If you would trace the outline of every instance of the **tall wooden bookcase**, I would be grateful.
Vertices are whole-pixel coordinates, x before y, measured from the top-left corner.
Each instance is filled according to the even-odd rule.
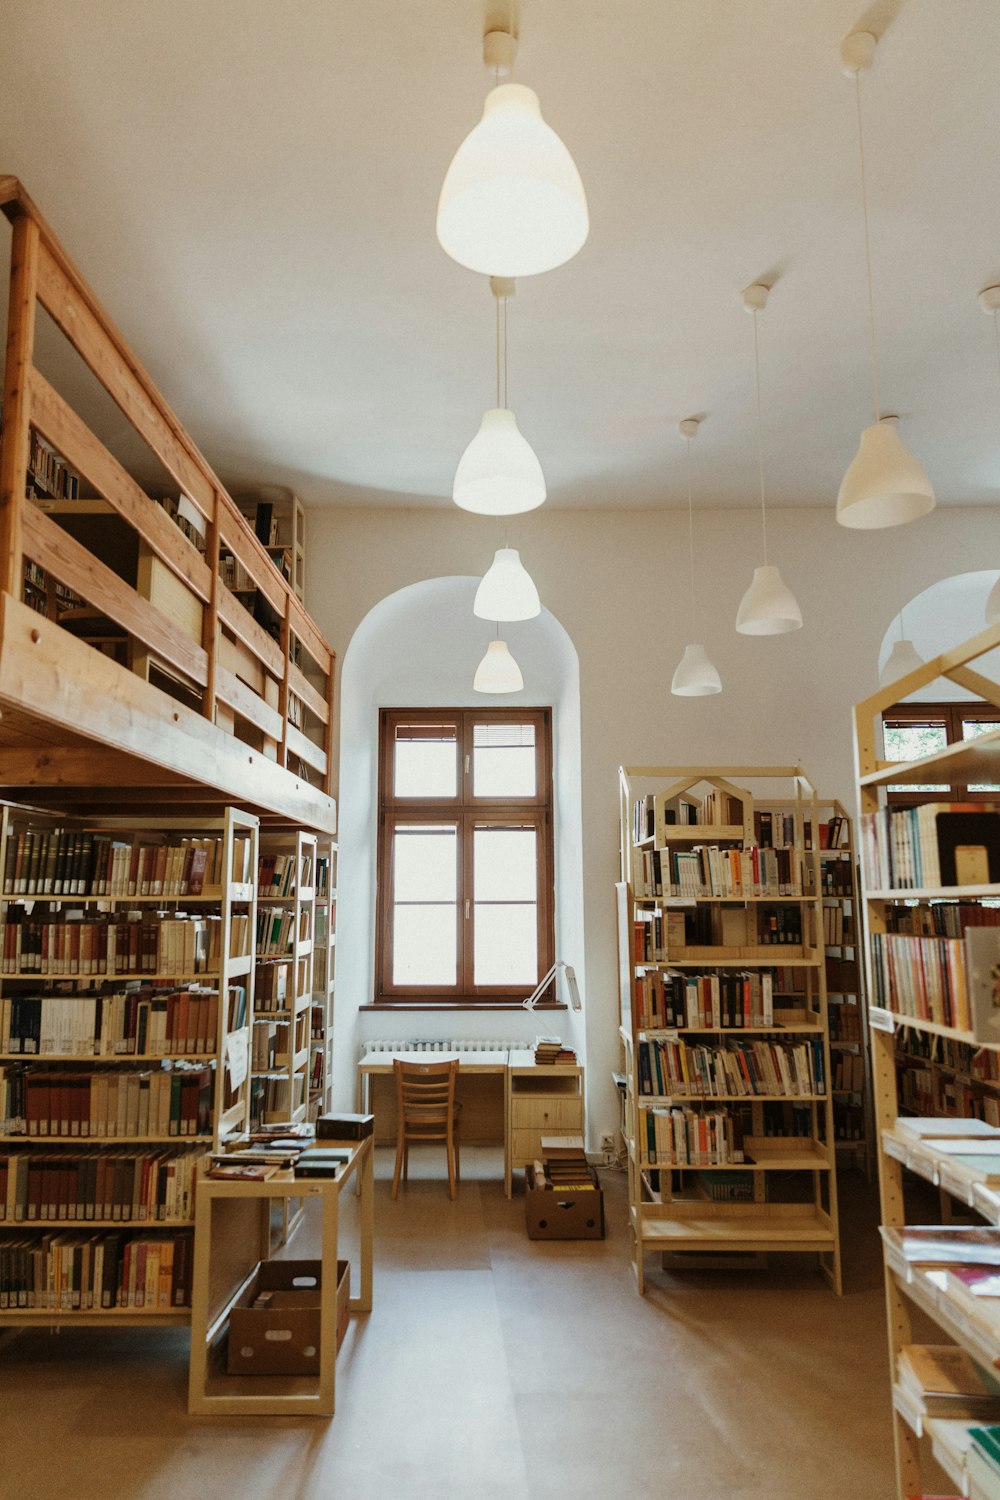
[[[625,1117],[632,1261],[640,1293],[645,1289],[645,1256],[655,1252],[668,1264],[743,1253],[754,1258],[773,1251],[813,1253],[837,1293],[841,1280],[819,848],[806,848],[806,828],[817,828],[819,807],[814,790],[799,767],[623,767],[621,769],[621,881],[617,887],[622,1039],[627,1084]]]
[[[309,1099],[308,1116],[312,1120],[330,1107],[331,1100],[335,978],[337,879],[338,845],[330,837],[320,836],[317,842],[315,886],[315,926],[313,942],[313,984],[310,1029]]]
[[[218,817],[137,819],[66,817],[7,804],[0,815],[0,912],[6,940],[0,990],[0,1073],[6,1088],[5,1132],[0,1138],[0,1247],[20,1242],[23,1255],[19,1305],[0,1307],[0,1324],[186,1324],[191,1308],[150,1298],[134,1285],[126,1306],[72,1305],[99,1242],[108,1236],[169,1241],[194,1227],[193,1188],[187,1214],[169,1217],[151,1201],[150,1173],[179,1172],[171,1158],[186,1156],[185,1171],[203,1164],[208,1152],[247,1129],[250,1108],[249,1039],[252,1024],[258,818],[231,807]],[[160,1109],[154,1125],[154,1093],[184,1069],[210,1079],[196,1126]],[[208,869],[216,878],[187,891],[182,875],[186,850],[196,843],[210,846]],[[63,1243],[62,1289],[50,1282],[54,1262],[48,1246]],[[24,1000],[44,1000],[47,1018],[35,1006],[39,1032],[26,1022]],[[183,960],[196,929],[204,940],[203,952],[185,969]],[[197,1028],[215,1014],[214,1036]],[[112,884],[108,859],[115,855],[117,876]]]
[[[255,948],[258,1002],[255,1020],[253,1087],[251,1098],[251,1121],[254,1125],[280,1121],[301,1122],[308,1116],[312,1025],[314,941],[316,908],[317,834],[300,830],[286,833],[265,832],[262,837],[257,890],[258,914]],[[280,987],[270,983],[276,973],[280,976]]]
[[[914,914],[953,903],[1000,902],[1000,881],[957,885],[928,884],[907,861],[903,844],[893,856],[878,835],[887,833],[888,789],[920,788],[940,787],[935,800],[966,802],[978,787],[982,810],[1000,807],[1000,797],[987,789],[1000,783],[1000,732],[989,733],[911,762],[886,762],[881,755],[881,715],[888,707],[940,678],[947,678],[1000,708],[1000,686],[975,669],[976,661],[1000,645],[1000,628],[992,627],[858,704],[854,712],[861,826],[863,907],[870,1006],[871,1045],[882,1224],[885,1231],[885,1270],[898,1498],[902,1500],[940,1487],[936,1465],[942,1467],[959,1493],[987,1500],[1000,1494],[1000,1485],[970,1448],[969,1422],[922,1417],[896,1380],[899,1353],[931,1319],[936,1328],[930,1341],[956,1343],[988,1369],[1000,1354],[1000,1316],[982,1299],[965,1298],[951,1280],[903,1257],[897,1244],[908,1223],[904,1173],[910,1171],[941,1189],[946,1214],[957,1199],[964,1218],[1000,1226],[1000,1193],[959,1168],[905,1125],[907,1105],[921,1114],[988,1114],[978,1090],[955,1091],[944,1101],[932,1076],[924,1093],[909,1095],[915,1050],[968,1048],[996,1079],[1000,1042],[978,1039],[960,1005],[954,1012],[945,987],[914,959],[921,938],[899,932],[891,961],[884,953],[884,936],[900,926],[899,913]],[[967,964],[959,958],[960,984],[968,993],[971,978]],[[957,1070],[941,1064],[954,1080]],[[900,1098],[899,1077],[908,1093]]]

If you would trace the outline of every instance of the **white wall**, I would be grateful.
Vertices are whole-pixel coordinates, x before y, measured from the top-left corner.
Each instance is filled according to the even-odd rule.
[[[917,523],[887,532],[852,532],[838,527],[830,509],[773,510],[768,517],[769,551],[802,606],[806,626],[788,637],[737,637],[732,620],[758,558],[759,518],[753,511],[700,510],[696,517],[701,636],[723,677],[724,692],[712,698],[676,699],[669,692],[670,678],[688,633],[687,513],[675,510],[631,512],[543,510],[512,520],[511,535],[547,606],[567,631],[579,657],[582,743],[583,850],[589,1127],[591,1140],[618,1121],[610,1073],[618,1064],[613,884],[617,866],[617,766],[622,763],[801,763],[822,793],[853,803],[852,704],[876,689],[878,649],[899,602],[946,576],[1000,564],[1000,532],[993,509],[943,508]],[[496,544],[492,523],[443,507],[439,509],[311,509],[308,514],[307,598],[310,609],[341,659],[358,624],[378,601],[417,580],[485,572]],[[340,886],[353,879],[345,858]]]

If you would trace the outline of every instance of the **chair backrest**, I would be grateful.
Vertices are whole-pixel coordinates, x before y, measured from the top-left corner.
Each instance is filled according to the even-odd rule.
[[[397,1107],[400,1119],[415,1117],[427,1123],[433,1120],[447,1121],[454,1111],[455,1085],[460,1060],[455,1058],[439,1062],[415,1063],[394,1058],[393,1066],[396,1085]]]

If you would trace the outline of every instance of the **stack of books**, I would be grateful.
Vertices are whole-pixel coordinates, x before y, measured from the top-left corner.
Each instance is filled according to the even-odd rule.
[[[537,1066],[563,1065],[575,1067],[577,1059],[574,1050],[563,1046],[559,1038],[542,1036],[537,1038],[534,1051],[534,1061]]]
[[[587,1161],[583,1138],[579,1136],[541,1137],[542,1159],[534,1163],[534,1187],[562,1191],[595,1190],[599,1186]]]

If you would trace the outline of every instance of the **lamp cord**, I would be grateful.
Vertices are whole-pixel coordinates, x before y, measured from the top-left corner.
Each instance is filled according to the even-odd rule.
[[[694,642],[696,629],[695,608],[695,573],[693,527],[692,477],[691,466],[691,437],[685,437],[688,498],[689,540],[690,575],[691,615],[691,641]]]
[[[860,75],[859,70],[855,73],[860,169],[864,230],[872,372],[873,396],[876,424],[882,420],[879,394],[875,315],[874,306],[872,266],[865,152],[864,146]]]
[[[767,566],[767,538],[765,492],[763,457],[761,393],[759,359],[758,312],[755,308],[753,315],[757,417],[757,435],[759,478],[762,519],[763,547],[763,562]]]
[[[496,383],[496,394],[495,401],[496,407],[500,408],[500,392],[501,388],[500,377],[500,298],[495,298],[495,327],[496,361],[495,379]]]
[[[997,358],[998,376],[1000,378],[1000,316],[998,316],[998,312],[994,309],[993,318],[994,328]]]
[[[505,409],[508,405],[508,298],[504,297],[503,302],[503,397]]]

